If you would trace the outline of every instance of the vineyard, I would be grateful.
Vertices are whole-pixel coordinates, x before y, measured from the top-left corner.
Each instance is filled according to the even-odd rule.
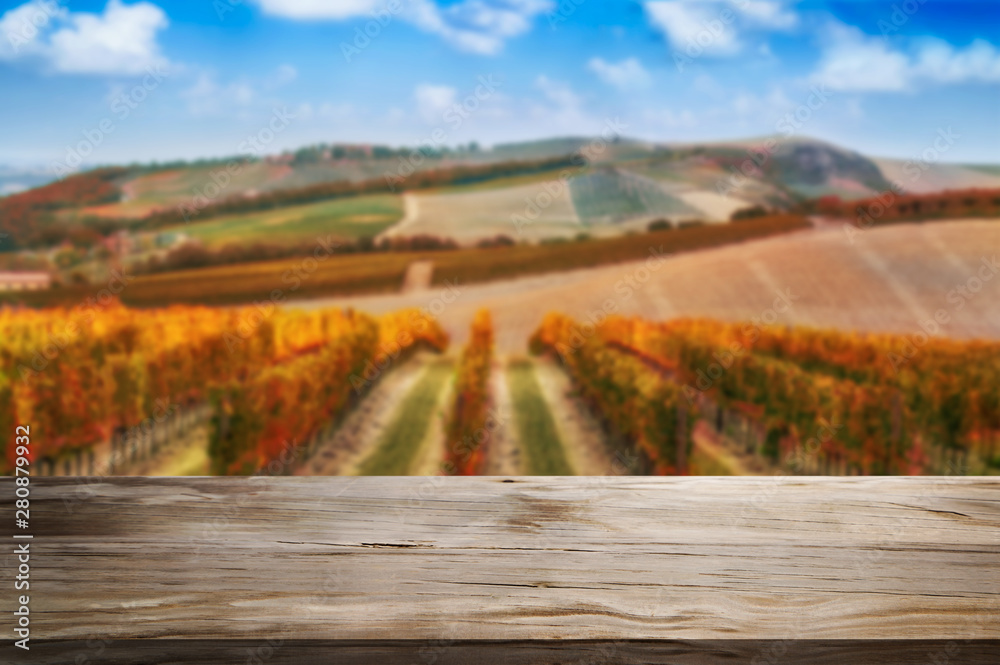
[[[742,441],[775,465],[798,473],[873,474],[983,473],[1000,466],[1000,344],[885,335],[856,335],[802,328],[783,328],[687,319],[656,323],[634,318],[610,318],[600,326],[580,325],[561,315],[550,315],[532,340],[535,350],[555,352],[609,426],[625,434],[652,461],[671,459],[667,435],[676,423],[657,419],[657,414],[683,413],[683,403],[701,412],[721,432],[734,423]],[[683,449],[683,439],[677,436],[674,460]],[[672,389],[650,388],[664,383]]]
[[[696,218],[702,216],[701,211],[688,205],[681,199],[670,194],[660,183],[645,177],[616,169],[609,169],[575,177],[569,182],[573,204],[581,221],[588,225],[621,222],[629,219],[662,216],[679,216],[687,218]]]
[[[685,471],[691,446],[691,425],[697,413],[684,399],[679,385],[644,363],[642,359],[613,346],[595,332],[593,325],[582,326],[562,315],[550,314],[529,342],[534,353],[556,353],[577,386],[583,399],[598,415],[612,437],[623,439],[642,463],[640,468],[655,474],[677,474]]]
[[[377,318],[351,311],[296,312],[253,307],[228,310],[177,306],[160,310],[133,310],[114,304],[104,309],[0,310],[0,427],[29,422],[36,433],[33,462],[50,467],[59,459],[75,458],[80,473],[84,455],[94,469],[93,448],[103,442],[111,442],[112,465],[139,447],[155,452],[157,434],[166,439],[210,403],[213,425],[209,452],[215,473],[244,473],[268,464],[281,455],[285,447],[302,445],[339,417],[380,373],[379,368],[423,345],[442,350],[448,343],[437,324],[416,309]],[[15,456],[9,448],[4,459],[8,468]]]
[[[550,312],[528,342],[534,358],[497,356],[491,312],[483,308],[474,315],[468,342],[455,359],[448,355],[448,338],[437,321],[419,309],[404,309],[376,317],[349,309],[290,310],[258,306],[229,309],[181,306],[139,311],[114,303],[102,309],[0,309],[0,429],[30,423],[35,441],[31,461],[42,475],[146,474],[185,467],[176,459],[205,459],[202,474],[516,475],[725,473],[870,474],[984,474],[1000,472],[1000,343],[886,334],[852,334],[809,328],[683,318],[660,322],[613,316],[596,323],[583,323]],[[3,463],[9,474],[17,451],[8,444]]]

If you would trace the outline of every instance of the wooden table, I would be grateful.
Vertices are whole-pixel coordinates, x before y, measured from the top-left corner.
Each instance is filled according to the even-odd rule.
[[[31,652],[0,644],[0,662],[116,663],[571,663],[1000,663],[1000,479],[947,477],[823,478],[599,477],[555,478],[357,478],[258,477],[252,478],[40,478],[31,484]],[[3,634],[11,635],[17,562],[4,547]],[[3,538],[13,544],[13,481],[0,481],[5,514]]]

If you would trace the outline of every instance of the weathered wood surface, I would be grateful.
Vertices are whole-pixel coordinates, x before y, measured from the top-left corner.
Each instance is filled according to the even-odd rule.
[[[401,649],[436,649],[434,658],[409,657],[407,663],[468,662],[472,640],[491,640],[495,662],[739,662],[782,646],[782,662],[847,662],[888,662],[912,650],[927,661],[950,640],[959,646],[946,662],[1000,662],[1000,481],[984,478],[692,478],[585,477],[577,478],[349,478],[261,477],[257,478],[130,478],[34,480],[31,488],[31,623],[33,640],[112,640],[101,662],[162,662],[172,639],[233,640],[237,642],[181,642],[236,650],[209,662],[246,662],[245,646],[267,649],[266,637],[284,642],[275,652],[292,656],[291,640],[340,640],[343,662],[395,662]],[[4,538],[13,543],[12,480],[3,479]],[[96,648],[68,642],[39,645],[33,655],[91,652]],[[581,645],[571,658],[551,655],[558,645]],[[14,592],[2,594],[2,616],[12,617]],[[17,563],[4,554],[4,576],[13,581]],[[887,646],[886,640],[907,640],[908,648]],[[808,656],[793,656],[811,644]]]

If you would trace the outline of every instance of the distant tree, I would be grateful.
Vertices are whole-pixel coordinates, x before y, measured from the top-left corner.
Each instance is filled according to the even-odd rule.
[[[177,270],[197,268],[208,266],[212,263],[212,256],[210,252],[198,243],[187,243],[171,251],[168,257],[168,261],[172,268]]]
[[[705,225],[705,222],[702,220],[687,220],[679,223],[678,228],[681,229],[696,227]]]
[[[477,242],[477,247],[485,248],[512,246],[516,244],[516,241],[508,236],[504,235],[499,235],[489,238],[484,238]]]
[[[742,208],[733,212],[730,217],[731,221],[736,221],[752,219],[762,217],[768,215],[769,211],[764,207],[760,205],[755,205],[750,207]]]
[[[669,219],[658,219],[653,221],[648,224],[647,229],[650,232],[673,229],[673,226]]]

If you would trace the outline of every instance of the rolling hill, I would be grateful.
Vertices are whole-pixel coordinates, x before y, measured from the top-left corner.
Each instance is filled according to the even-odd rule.
[[[752,140],[697,144],[661,144],[621,138],[605,143],[585,136],[495,146],[492,150],[466,150],[420,155],[415,166],[408,166],[409,151],[377,147],[314,148],[242,163],[226,175],[227,160],[182,164],[119,167],[88,172],[0,198],[0,232],[9,236],[5,249],[52,246],[67,240],[87,248],[118,229],[142,233],[171,226],[211,245],[268,241],[283,245],[320,231],[344,236],[422,234],[451,237],[467,245],[500,234],[531,242],[586,233],[599,236],[633,232],[653,220],[724,222],[738,209],[755,205],[784,211],[805,200],[834,195],[846,200],[868,198],[897,184],[916,193],[971,187],[1000,187],[1000,175],[988,165],[975,168],[941,163],[920,164],[918,178],[911,177],[913,165],[899,160],[875,159],[824,142],[806,138],[763,137]],[[384,196],[378,205],[335,204],[333,200],[364,194]],[[355,219],[372,223],[345,226],[343,209],[351,209]],[[180,214],[196,208],[196,215]],[[401,201],[405,190],[410,203]]]

